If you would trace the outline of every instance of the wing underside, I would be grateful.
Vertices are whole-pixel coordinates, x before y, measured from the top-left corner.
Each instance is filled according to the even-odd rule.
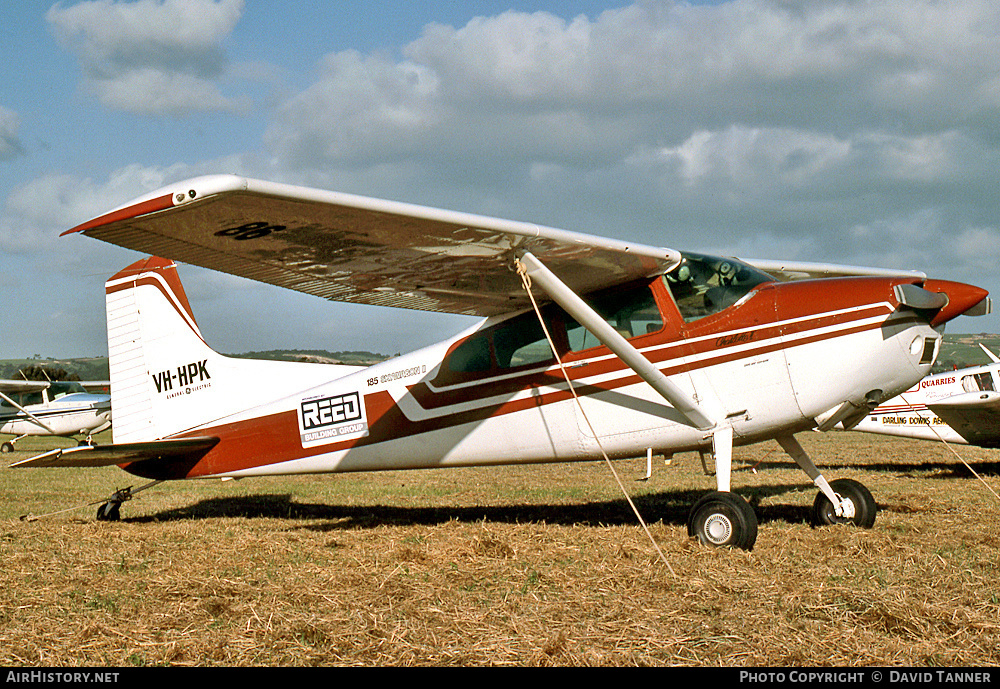
[[[528,251],[541,258],[580,294],[662,272],[679,262],[679,254],[673,250],[626,243],[524,223],[234,177],[222,176],[193,179],[154,193],[72,230],[124,247],[319,296],[331,300],[481,316],[506,313],[529,305],[514,266],[514,258]]]

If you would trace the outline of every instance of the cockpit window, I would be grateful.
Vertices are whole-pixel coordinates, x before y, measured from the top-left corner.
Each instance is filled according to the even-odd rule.
[[[48,394],[50,401],[57,399],[71,393],[84,393],[86,390],[81,383],[72,381],[60,381],[58,382],[53,382],[48,389]]]
[[[673,297],[684,322],[692,322],[718,312],[742,299],[754,286],[775,280],[771,276],[741,261],[693,253],[684,253],[679,265],[663,277],[664,283]]]
[[[962,377],[962,381],[963,389],[967,392],[993,391],[994,387],[992,377],[988,371],[983,373],[968,375]]]

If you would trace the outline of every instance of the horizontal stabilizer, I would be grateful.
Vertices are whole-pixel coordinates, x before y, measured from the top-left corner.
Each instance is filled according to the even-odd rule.
[[[960,435],[971,444],[984,447],[1000,447],[1000,392],[992,391],[979,391],[960,394],[927,404],[927,408],[943,420]]]
[[[11,464],[11,468],[38,468],[61,467],[83,468],[119,465],[156,460],[173,462],[180,461],[197,461],[216,445],[220,440],[215,437],[197,437],[191,438],[170,439],[145,442],[116,444],[100,446],[83,446],[58,449],[18,462]]]

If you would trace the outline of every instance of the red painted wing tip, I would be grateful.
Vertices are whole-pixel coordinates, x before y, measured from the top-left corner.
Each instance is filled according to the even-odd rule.
[[[61,233],[60,236],[79,233],[116,222],[133,218],[173,207],[173,198],[172,193],[122,208],[105,214],[74,227]]]

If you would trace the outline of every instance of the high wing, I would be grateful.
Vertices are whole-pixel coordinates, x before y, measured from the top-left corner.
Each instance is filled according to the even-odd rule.
[[[627,243],[524,223],[231,176],[206,176],[182,182],[150,194],[66,232],[80,232],[124,247],[312,294],[331,300],[480,316],[500,314],[530,306],[518,275],[511,269],[514,257],[530,252],[545,256],[548,265],[575,290],[584,293],[668,270],[681,260],[678,251]]]
[[[967,441],[972,445],[984,447],[1000,447],[1000,392],[990,391],[980,391],[960,394],[927,404],[927,408],[938,416]]]
[[[8,380],[0,380],[0,393],[11,394],[39,392],[50,387],[50,382],[46,381],[37,381],[17,380],[12,379]]]
[[[853,266],[816,262],[786,261],[765,259],[752,259],[742,258],[743,261],[774,277],[780,281],[834,277],[868,276],[877,277],[907,277],[919,279],[926,279],[926,274],[920,271]]]
[[[529,253],[544,259],[546,266],[578,295],[671,270],[682,258],[677,250],[629,243],[532,224],[227,175],[194,178],[158,190],[63,233],[79,232],[127,248],[319,296],[331,300],[480,316],[506,313],[530,306],[518,275],[512,270],[513,259]],[[796,262],[750,261],[779,280],[826,276],[865,275],[924,277],[923,273]]]

